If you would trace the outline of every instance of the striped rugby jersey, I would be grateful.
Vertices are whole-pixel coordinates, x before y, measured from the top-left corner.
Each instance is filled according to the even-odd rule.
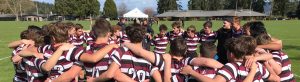
[[[279,81],[284,82],[296,82],[293,74],[291,68],[291,62],[288,57],[289,56],[280,50],[271,50],[270,53],[272,54],[273,58],[275,61],[277,63],[282,66],[282,71],[279,75],[279,77],[282,79]]]
[[[15,70],[14,81],[21,82],[25,82],[27,77],[27,76],[24,66],[25,62],[23,62],[22,60],[19,62],[13,63],[14,69]],[[23,51],[23,49],[25,46],[25,44],[22,44],[17,47],[12,51],[11,58],[17,55],[17,53],[19,53],[22,49]]]
[[[166,53],[166,49],[168,44],[168,37],[166,36],[157,36],[159,37],[154,37],[153,39],[153,43],[151,43],[155,46],[154,51],[156,53],[161,54],[165,54]]]

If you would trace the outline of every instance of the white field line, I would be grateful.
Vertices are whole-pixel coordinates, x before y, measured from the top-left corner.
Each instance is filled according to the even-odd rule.
[[[12,56],[6,56],[8,57],[0,58],[0,61],[8,58]]]

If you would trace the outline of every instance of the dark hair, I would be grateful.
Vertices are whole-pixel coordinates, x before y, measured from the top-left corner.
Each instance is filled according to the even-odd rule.
[[[69,28],[70,28],[68,24],[67,23],[57,22],[53,24],[49,24],[48,27],[49,28],[53,29],[51,31],[50,29],[49,35],[50,33],[51,38],[50,36],[52,42],[59,43],[67,42],[69,38],[68,33]]]
[[[238,17],[233,17],[233,23],[236,23],[240,25],[240,18]]]
[[[180,21],[176,21],[172,23],[172,29],[173,27],[180,28],[181,28],[181,22]]]
[[[21,32],[20,35],[20,39],[28,39],[27,34],[28,36],[28,32],[29,31],[25,30]]]
[[[227,47],[228,51],[232,53],[237,59],[242,59],[245,57],[243,56],[252,55],[254,52],[255,54],[255,49],[257,45],[256,41],[253,37],[249,36],[242,36],[238,38],[232,38],[226,41],[226,45],[225,46]]]
[[[161,24],[159,27],[159,31],[167,31],[168,29],[168,28],[165,24]]]
[[[187,29],[187,31],[190,31],[194,33],[196,32],[196,27],[194,25],[190,25]]]
[[[52,40],[51,39],[50,32],[54,32],[52,31],[56,28],[50,28],[49,26],[53,24],[56,24],[54,23],[50,23],[46,25],[43,25],[42,28],[42,32],[44,36],[44,43],[47,44],[51,44]]]
[[[182,37],[178,37],[176,38],[172,41],[171,41],[170,45],[170,49],[169,53],[174,56],[176,56],[185,57],[186,55],[187,47],[186,42]]]
[[[203,27],[207,27],[212,28],[212,22],[210,21],[206,21],[203,25]]]
[[[250,33],[252,37],[256,37],[261,34],[267,34],[267,32],[266,28],[265,28],[263,23],[260,21],[255,21],[257,22],[252,22],[250,25]]]
[[[76,31],[80,29],[83,29],[83,26],[81,24],[77,23],[76,25],[75,23],[75,29]]]
[[[233,24],[233,19],[231,18],[226,18],[222,21],[226,21],[229,22],[232,26]]]
[[[256,37],[257,45],[262,45],[267,44],[271,42],[271,37],[267,34],[261,34]]]
[[[102,18],[98,18],[100,19],[97,19],[93,27],[92,28],[91,32],[90,32],[92,37],[95,39],[98,37],[104,37],[108,34],[107,33],[111,32],[111,24],[106,20]]]
[[[137,24],[133,24],[127,27],[126,28],[125,30],[127,35],[129,39],[132,43],[138,43],[142,42],[142,41],[144,38],[145,33],[146,33],[145,29],[142,28],[141,25]]]
[[[41,28],[40,28],[36,26],[28,26],[27,33],[27,39],[33,40],[35,43],[35,45],[36,47],[44,45],[44,36]]]
[[[252,22],[248,22],[243,25],[243,30],[251,29],[250,28],[250,26]]]
[[[215,53],[217,49],[215,44],[211,43],[203,43],[199,46],[200,50],[200,54],[204,57],[209,58],[211,57],[211,54],[215,54],[214,51]]]

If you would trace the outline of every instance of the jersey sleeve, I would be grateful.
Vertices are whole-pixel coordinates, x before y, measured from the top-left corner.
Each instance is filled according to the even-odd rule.
[[[66,59],[69,61],[75,62],[76,61],[80,61],[80,57],[84,52],[85,51],[83,47],[79,46],[81,47],[74,47],[70,49],[69,50],[66,55]]]
[[[188,57],[186,58],[185,58],[183,62],[185,66],[186,65],[191,65],[193,60],[196,58],[192,57]]]
[[[282,58],[280,54],[280,52],[276,51],[274,51],[272,52],[271,53],[273,57],[273,58],[277,64],[281,65],[281,64],[282,60],[281,62]]]
[[[116,49],[111,52],[111,57],[112,61],[116,63],[120,66],[121,66],[121,58],[124,52],[121,47],[117,49]]]
[[[41,72],[43,72],[42,67],[42,65],[46,63],[46,60],[37,58],[34,58],[34,66]]]
[[[226,80],[226,82],[230,81],[231,79],[235,78],[234,71],[235,70],[237,70],[232,67],[234,67],[231,63],[227,63],[227,64],[222,67],[222,68],[217,71],[217,75],[219,75],[225,78]]]
[[[259,69],[262,74],[262,78],[265,80],[266,80],[270,77],[270,73],[267,69],[266,67],[259,63],[257,63],[259,67]]]

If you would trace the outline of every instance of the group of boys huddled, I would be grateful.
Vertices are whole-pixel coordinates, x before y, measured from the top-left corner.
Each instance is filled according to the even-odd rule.
[[[110,22],[102,18],[96,20],[90,31],[84,31],[82,25],[69,22],[56,22],[50,23],[41,27],[35,26],[28,26],[28,28],[20,33],[20,40],[11,42],[8,47],[13,49],[11,59],[15,68],[15,75],[13,79],[14,82],[80,82],[84,79],[88,82],[98,82],[102,81],[109,82],[113,82],[117,81],[124,82],[196,82],[200,81],[209,82],[262,82],[266,81],[287,82],[296,82],[291,69],[291,62],[288,58],[288,55],[282,51],[282,44],[281,40],[275,39],[269,35],[263,23],[259,21],[254,21],[248,22],[242,26],[238,17],[224,19],[222,27],[216,31],[212,30],[212,21],[207,21],[203,24],[203,28],[198,32],[195,26],[190,26],[184,31],[181,22],[172,22],[172,31],[168,31],[168,26],[164,24],[159,26],[159,33],[155,34],[149,25],[146,20],[140,23],[136,23],[128,25],[125,24],[126,19],[121,19],[117,25],[111,25]],[[153,51],[148,47],[154,46]],[[166,50],[169,44],[169,51]],[[196,49],[200,50],[199,55]]]

